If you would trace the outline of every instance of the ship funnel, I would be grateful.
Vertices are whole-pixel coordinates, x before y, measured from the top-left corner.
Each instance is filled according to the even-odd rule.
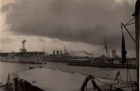
[[[112,50],[112,58],[116,58],[117,56],[116,50]]]

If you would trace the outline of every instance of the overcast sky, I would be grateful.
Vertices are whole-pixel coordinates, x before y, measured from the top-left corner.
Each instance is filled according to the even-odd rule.
[[[1,0],[0,23],[0,27],[1,25],[0,31],[1,35],[0,36],[0,50],[4,52],[18,51],[21,47],[21,41],[26,38],[27,42],[26,47],[29,51],[41,51],[45,50],[49,52],[54,49],[63,49],[64,45],[68,50],[75,51],[79,51],[83,50],[94,53],[97,56],[105,53],[104,44],[104,38],[106,38],[109,50],[117,49],[118,55],[121,49],[121,30],[120,26],[121,22],[125,23],[133,18],[132,16],[134,9],[135,0]],[[124,31],[126,42],[126,47],[128,51],[128,56],[134,56],[134,50],[135,46],[134,46],[133,42],[126,32]],[[128,27],[133,34],[134,32],[134,25]]]

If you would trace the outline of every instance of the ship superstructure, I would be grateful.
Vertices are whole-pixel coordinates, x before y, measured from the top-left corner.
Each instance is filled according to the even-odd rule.
[[[12,52],[0,53],[0,61],[7,62],[12,62],[27,63],[42,63],[43,57],[44,59],[45,52],[30,51],[27,51],[26,46],[25,48],[25,43],[28,41],[24,40],[22,42],[22,47],[20,48],[20,52]]]

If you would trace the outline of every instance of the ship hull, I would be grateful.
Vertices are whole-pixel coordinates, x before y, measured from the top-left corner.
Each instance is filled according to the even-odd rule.
[[[129,64],[127,65],[128,64],[121,65],[123,64],[118,64],[104,63],[90,63],[86,62],[88,63],[84,62],[68,62],[68,65],[79,66],[83,66],[94,67],[98,67],[111,68],[125,68],[136,69],[136,64]]]

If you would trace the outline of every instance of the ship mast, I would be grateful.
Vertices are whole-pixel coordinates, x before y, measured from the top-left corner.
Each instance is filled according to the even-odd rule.
[[[136,70],[137,69],[137,81],[139,81],[139,16],[135,15],[135,18],[134,18],[127,23],[125,24],[123,22],[121,23],[121,27],[124,27],[124,29],[126,30],[130,37],[130,36],[134,43],[135,43],[135,46],[136,46],[136,64],[137,64]],[[132,34],[129,31],[126,26],[131,25],[131,24],[135,24],[135,37],[132,36]],[[133,19],[134,20],[135,19],[135,23],[131,23]],[[139,83],[138,84],[139,84]],[[139,86],[139,85],[138,86]]]
[[[139,27],[139,21],[138,21],[140,17],[139,16],[135,16],[135,21],[136,25],[135,23],[136,29],[135,28],[136,40],[136,54],[137,68],[137,75],[138,87],[139,85],[139,29],[140,25]]]
[[[26,40],[23,40],[22,43],[22,49],[21,47],[20,52],[27,52],[26,47],[25,49],[25,44]]]
[[[133,20],[129,21],[125,26],[122,22],[122,24],[127,32],[128,32],[131,37],[135,43],[136,45],[135,44],[136,48],[136,55],[137,69],[136,67],[137,71],[137,86],[139,90],[139,38],[140,24],[140,0],[137,0],[135,7],[135,13],[133,15],[135,18],[134,17],[135,21],[135,38],[133,38],[129,32],[126,27],[126,25],[131,25],[129,23]]]
[[[22,48],[25,49],[25,44],[26,40],[23,40],[22,43]]]
[[[133,15],[135,18],[135,33],[136,37],[135,35],[136,41],[136,54],[137,68],[137,82],[138,86],[137,86],[139,89],[139,38],[140,24],[140,0],[137,0],[135,7],[135,13]]]
[[[104,39],[104,45],[106,53],[106,56],[109,57],[110,57],[107,44],[105,37]]]

